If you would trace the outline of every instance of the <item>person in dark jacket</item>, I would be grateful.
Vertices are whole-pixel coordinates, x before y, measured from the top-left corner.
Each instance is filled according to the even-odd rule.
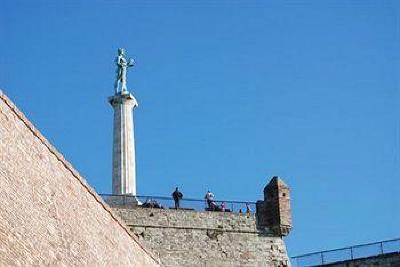
[[[177,186],[175,190],[172,194],[173,200],[174,198],[175,205],[175,209],[181,208],[180,207],[180,201],[183,197],[183,195],[178,189],[178,188]]]

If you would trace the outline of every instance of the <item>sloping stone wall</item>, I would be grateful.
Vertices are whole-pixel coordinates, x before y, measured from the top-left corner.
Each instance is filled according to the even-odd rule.
[[[32,125],[7,97],[0,91],[0,250],[0,266],[158,266],[158,259],[147,251],[137,239],[112,212],[72,167],[47,141]]]
[[[281,237],[275,236],[272,232],[267,230],[263,231],[257,230],[255,217],[252,213],[248,218],[246,214],[216,212],[203,212],[183,210],[138,208],[114,209],[136,235],[155,251],[160,252],[161,266],[205,266],[209,267],[238,266],[269,266],[288,266],[289,263],[285,245]]]

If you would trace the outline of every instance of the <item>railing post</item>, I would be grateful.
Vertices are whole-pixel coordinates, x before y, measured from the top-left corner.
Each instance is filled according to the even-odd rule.
[[[324,264],[325,262],[323,254],[323,252],[321,252],[321,264]]]
[[[383,251],[383,242],[380,242],[380,246],[381,254],[385,253]]]
[[[351,260],[355,259],[354,258],[353,253],[353,248],[351,245],[350,249],[351,255]]]

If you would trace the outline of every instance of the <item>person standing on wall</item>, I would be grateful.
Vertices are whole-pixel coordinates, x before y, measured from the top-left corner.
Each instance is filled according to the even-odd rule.
[[[208,209],[209,211],[213,211],[215,210],[214,195],[210,190],[208,190],[205,196],[206,202],[207,200]]]
[[[246,213],[247,217],[250,217],[251,210],[249,205],[250,204],[246,203]]]
[[[174,198],[175,205],[175,209],[181,208],[180,207],[180,201],[183,197],[183,195],[178,189],[178,188],[177,186],[175,190],[172,194],[173,200]]]

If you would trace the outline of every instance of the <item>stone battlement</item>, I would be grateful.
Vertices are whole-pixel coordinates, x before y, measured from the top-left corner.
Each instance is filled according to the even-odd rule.
[[[162,266],[288,266],[289,262],[285,245],[281,237],[276,235],[273,231],[258,228],[255,213],[250,215],[235,213],[179,210],[171,209],[156,209],[135,207],[126,209],[114,208],[114,212],[120,216],[133,233],[137,235],[146,246],[159,253]]]
[[[114,209],[114,211],[121,216],[129,227],[158,227],[182,229],[213,230],[215,229],[220,230],[233,232],[262,233],[257,228],[255,214],[248,214],[250,215],[236,213],[224,212],[195,211],[187,210],[141,208],[137,207],[132,209]],[[268,232],[262,232],[264,234],[268,234]],[[269,235],[274,235],[271,231]]]
[[[114,212],[119,215],[133,233],[139,237],[147,246],[158,252],[162,266],[289,266],[290,264],[282,237],[288,234],[291,228],[290,202],[289,189],[279,177],[273,177],[264,190],[264,200],[257,202],[256,214],[238,213],[234,212],[202,211],[179,209],[168,209],[146,208],[135,205],[113,207]]]

